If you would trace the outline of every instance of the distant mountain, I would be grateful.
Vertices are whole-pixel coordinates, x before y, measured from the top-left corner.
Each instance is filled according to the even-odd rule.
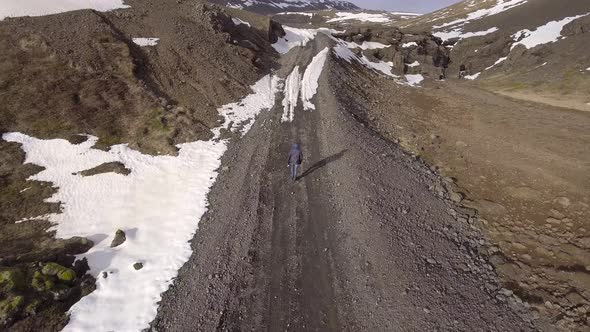
[[[357,10],[361,8],[350,2],[341,0],[210,0],[210,2],[236,8],[244,9],[255,12],[265,14],[269,14],[290,11],[326,10],[328,9],[345,10]]]

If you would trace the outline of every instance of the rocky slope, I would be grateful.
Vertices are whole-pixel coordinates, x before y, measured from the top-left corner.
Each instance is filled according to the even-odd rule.
[[[588,111],[590,100],[586,92],[590,89],[590,55],[587,41],[590,30],[590,2],[582,0],[569,1],[566,7],[557,2],[548,0],[488,0],[486,1],[464,1],[445,9],[407,21],[401,24],[402,29],[410,32],[431,31],[436,35],[443,38],[452,49],[449,70],[455,74],[461,64],[465,64],[470,75],[477,75],[483,87],[519,98]]]
[[[393,72],[398,75],[413,74],[422,74],[432,79],[439,79],[445,77],[446,69],[450,61],[449,50],[442,45],[442,40],[428,33],[412,34],[403,33],[400,29],[396,28],[358,29],[350,29],[343,33],[335,33],[334,37],[362,46],[365,43],[380,43],[382,47],[362,50],[359,46],[357,52],[362,53],[370,59],[374,61],[383,61],[393,64]]]
[[[211,3],[223,5],[234,8],[243,9],[263,14],[267,14],[283,12],[333,9],[340,10],[358,10],[359,7],[350,2],[341,0],[252,0],[210,0]]]
[[[102,13],[91,9],[39,17],[9,18],[0,22],[0,133],[17,131],[43,138],[63,138],[77,144],[87,139],[79,132],[99,136],[98,147],[105,149],[114,144],[126,143],[142,152],[154,154],[176,154],[177,144],[211,137],[210,128],[218,126],[220,120],[217,108],[246,94],[251,84],[268,72],[277,55],[269,44],[282,35],[281,27],[267,18],[253,16],[251,26],[235,21],[225,10],[202,2],[152,1],[130,1],[131,8]],[[60,204],[42,202],[57,191],[51,184],[26,180],[40,170],[39,166],[23,165],[24,155],[18,145],[1,140],[0,149],[0,330],[9,326],[14,330],[56,330],[62,328],[66,319],[64,312],[83,295],[93,290],[94,281],[86,274],[87,266],[72,266],[74,255],[83,253],[92,247],[92,242],[81,238],[55,240],[50,222],[33,218],[60,211]],[[76,273],[63,280],[55,273],[44,273],[42,268],[49,263],[58,263]],[[134,42],[135,37],[154,37],[160,39],[158,47],[141,46]],[[111,165],[105,165],[92,173],[118,171]],[[20,224],[15,221],[32,218]]]

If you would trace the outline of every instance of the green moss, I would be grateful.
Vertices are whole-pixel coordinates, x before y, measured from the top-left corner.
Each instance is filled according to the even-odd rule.
[[[56,263],[51,263],[51,262],[45,264],[42,269],[42,273],[47,276],[55,276],[66,268]]]
[[[25,287],[25,276],[23,272],[17,269],[11,269],[0,272],[0,288],[4,293],[15,291],[23,290]]]
[[[49,291],[55,287],[55,283],[51,279],[49,276],[43,275],[40,271],[36,271],[33,276],[32,280],[31,285],[36,291],[41,292]]]
[[[70,124],[62,120],[57,117],[39,117],[35,119],[32,119],[32,123],[31,125],[33,130],[37,135],[44,136],[50,136],[55,133],[69,132],[71,126]]]
[[[26,314],[32,316],[38,313],[42,303],[39,299],[35,299],[28,304],[27,304],[24,310]]]
[[[58,272],[57,274],[57,278],[62,281],[67,282],[71,282],[76,279],[76,272],[71,269],[66,268],[63,270]]]
[[[171,129],[167,126],[166,121],[164,116],[165,112],[161,109],[154,109],[149,112],[149,120],[147,121],[148,127],[149,132],[169,132]]]
[[[2,321],[4,322],[11,321],[16,318],[22,309],[24,304],[25,300],[23,296],[13,296],[6,299],[7,300],[0,301],[0,322]]]
[[[108,135],[101,135],[98,140],[96,144],[97,149],[98,148],[103,148],[105,149],[111,146],[121,144],[122,142],[122,138],[120,137]]]

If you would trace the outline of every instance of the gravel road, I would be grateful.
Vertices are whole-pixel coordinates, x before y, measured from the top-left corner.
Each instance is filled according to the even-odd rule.
[[[245,138],[234,140],[224,158],[220,177],[210,195],[211,208],[201,222],[201,227],[192,244],[194,253],[169,291],[164,294],[159,313],[151,328],[158,331],[268,330],[275,331],[526,331],[538,329],[525,310],[506,297],[491,268],[478,253],[478,241],[473,239],[473,228],[463,218],[460,210],[431,191],[441,181],[419,161],[406,154],[395,144],[384,139],[365,126],[331,88],[332,68],[341,65],[330,56],[320,80],[320,87],[315,103],[318,110],[306,113],[299,104],[293,123],[281,123],[282,107],[280,97],[273,109],[260,115],[254,127]],[[295,50],[283,58],[280,75],[285,77],[295,65],[306,66],[313,56],[329,43],[327,38],[320,37],[303,49]],[[286,156],[291,145],[296,142],[302,145],[305,156],[302,175],[297,182],[291,184],[286,166]]]

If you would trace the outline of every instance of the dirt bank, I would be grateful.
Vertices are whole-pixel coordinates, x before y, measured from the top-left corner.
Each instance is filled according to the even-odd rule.
[[[503,278],[506,286],[563,330],[583,330],[588,328],[589,288],[590,282],[588,268],[590,260],[588,224],[590,188],[590,115],[586,112],[571,110],[508,98],[478,89],[468,82],[434,82],[421,89],[408,89],[385,79],[377,80],[349,67],[341,75],[342,79],[349,77],[348,84],[340,86],[341,96],[349,96],[348,102],[365,111],[358,115],[371,126],[387,137],[396,140],[407,150],[421,156],[441,174],[456,179],[456,201],[479,212],[481,224],[492,245],[489,249],[492,263]]]

